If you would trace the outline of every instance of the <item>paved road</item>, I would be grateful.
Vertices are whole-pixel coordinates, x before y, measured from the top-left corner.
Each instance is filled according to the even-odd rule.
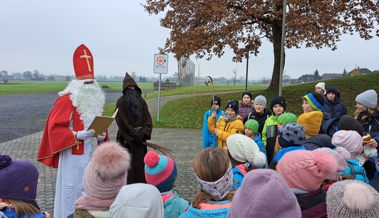
[[[47,93],[45,94],[27,94],[5,95],[0,95],[0,142],[4,142],[22,137],[31,134],[41,131],[45,125],[46,119],[57,97],[57,93]],[[106,102],[108,103],[115,102],[121,93],[118,91],[108,91],[106,94]]]

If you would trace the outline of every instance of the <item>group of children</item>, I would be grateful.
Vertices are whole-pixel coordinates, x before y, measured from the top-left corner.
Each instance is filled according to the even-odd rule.
[[[298,116],[286,111],[286,100],[281,96],[273,97],[268,109],[266,97],[258,95],[253,102],[250,92],[243,93],[243,101],[227,101],[224,113],[221,107],[221,99],[215,95],[211,102],[212,109],[204,113],[203,150],[197,154],[193,161],[194,179],[198,187],[196,197],[190,201],[183,199],[175,189],[175,183],[178,173],[175,161],[170,157],[151,150],[144,156],[146,184],[126,184],[131,157],[128,151],[115,142],[105,142],[96,148],[84,171],[83,183],[85,192],[76,200],[74,213],[69,217],[159,217],[292,217],[379,217],[379,194],[375,189],[377,181],[377,150],[379,138],[379,113],[377,107],[377,96],[375,90],[368,90],[356,96],[356,112],[352,117],[333,109],[328,112],[323,112],[325,103],[329,98],[314,91],[303,96],[303,114]],[[35,199],[39,173],[30,161],[12,160],[8,155],[0,155],[0,218],[25,217],[51,217],[48,213],[41,211]],[[331,117],[337,121],[337,130],[322,132],[322,125]]]

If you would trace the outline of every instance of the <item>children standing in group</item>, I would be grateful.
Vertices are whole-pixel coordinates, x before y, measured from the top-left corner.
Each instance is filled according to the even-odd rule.
[[[242,118],[238,114],[239,109],[238,106],[238,101],[234,100],[232,100],[227,102],[225,109],[226,111],[224,115],[219,118],[217,122],[216,121],[216,111],[215,111],[211,114],[213,115],[208,118],[208,127],[209,131],[213,132],[216,134],[217,138],[217,147],[226,149],[226,140],[228,136],[235,134],[243,134],[244,132],[244,126]]]
[[[221,98],[217,96],[214,96],[214,99],[211,100],[211,109],[205,112],[204,115],[202,130],[202,144],[204,149],[208,148],[209,147],[217,147],[217,139],[216,135],[212,132],[209,131],[208,126],[208,118],[213,115],[212,114],[215,110],[216,112],[216,119],[215,117],[216,122],[217,122],[220,116],[225,114],[225,112],[220,108],[221,104]]]
[[[259,150],[265,154],[266,154],[266,152],[265,147],[261,138],[261,136],[258,131],[259,125],[258,121],[257,121],[253,119],[250,119],[245,122],[245,135],[250,138],[256,143],[259,148]]]
[[[256,143],[252,139],[245,135],[239,134],[235,134],[227,137],[227,148],[230,159],[232,164],[233,178],[233,184],[235,189],[238,189],[241,185],[244,177],[247,172],[254,169],[261,168],[265,168],[267,165],[266,155],[262,152],[261,153]]]
[[[202,150],[195,158],[193,162],[193,167],[196,179],[197,185],[199,189],[196,196],[187,211],[179,216],[180,218],[203,217],[212,217],[217,218],[226,217],[229,210],[234,193],[230,191],[233,186],[233,181],[232,166],[229,157],[224,149],[216,148],[207,148],[209,149]]]
[[[267,161],[269,163],[271,162],[273,158],[276,139],[278,131],[277,124],[278,126],[278,124],[277,120],[280,115],[283,114],[286,108],[286,102],[283,96],[277,96],[272,99],[270,106],[271,112],[272,110],[272,114],[265,122],[264,127],[262,133],[262,140],[265,145],[266,149]]]
[[[36,218],[51,218],[50,214],[41,211],[36,201],[38,179],[39,177],[39,173],[37,169],[30,161],[24,160],[14,160],[9,156],[0,154],[0,215],[5,215],[6,218],[31,217]]]
[[[177,192],[173,189],[177,176],[177,169],[175,163],[171,157],[162,155],[158,155],[155,151],[151,150],[144,156],[146,182],[157,187],[161,194],[162,200],[164,204],[164,208],[165,218],[173,218],[177,217],[185,211],[189,207],[189,202],[178,196]]]
[[[242,94],[242,101],[239,102],[239,110],[238,114],[242,117],[243,121],[246,121],[247,117],[247,115],[253,111],[252,98],[252,94],[250,92],[246,91]]]
[[[254,99],[253,106],[253,111],[250,113],[248,115],[244,121],[245,122],[250,119],[253,119],[258,121],[259,125],[258,133],[262,135],[262,132],[266,119],[271,116],[271,112],[266,107],[266,103],[267,101],[264,95],[259,95]]]

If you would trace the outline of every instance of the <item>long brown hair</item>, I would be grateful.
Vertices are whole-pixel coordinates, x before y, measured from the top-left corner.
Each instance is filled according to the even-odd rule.
[[[36,207],[31,203],[17,200],[11,199],[7,199],[7,200],[12,206],[15,210],[18,217],[22,217],[26,215],[29,216],[30,216],[34,215],[38,213],[42,213],[40,209]]]
[[[217,148],[208,148],[199,153],[195,158],[193,162],[193,168],[195,173],[197,177],[204,181],[211,182],[217,181],[219,179],[225,174],[230,164],[229,158],[225,149]],[[213,199],[209,194],[202,191],[203,190],[198,190],[197,196],[193,199],[192,206],[196,208],[200,209],[200,204]],[[231,192],[223,199],[231,200],[235,192]]]

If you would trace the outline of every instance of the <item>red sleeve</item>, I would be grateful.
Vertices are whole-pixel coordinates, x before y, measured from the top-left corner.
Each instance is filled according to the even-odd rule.
[[[55,103],[47,119],[46,124],[37,157],[37,160],[46,165],[51,167],[58,168],[58,162],[59,152],[65,149],[70,148],[78,143],[72,131],[69,127],[71,118],[72,118],[74,109],[68,95],[65,95],[58,98]]]

